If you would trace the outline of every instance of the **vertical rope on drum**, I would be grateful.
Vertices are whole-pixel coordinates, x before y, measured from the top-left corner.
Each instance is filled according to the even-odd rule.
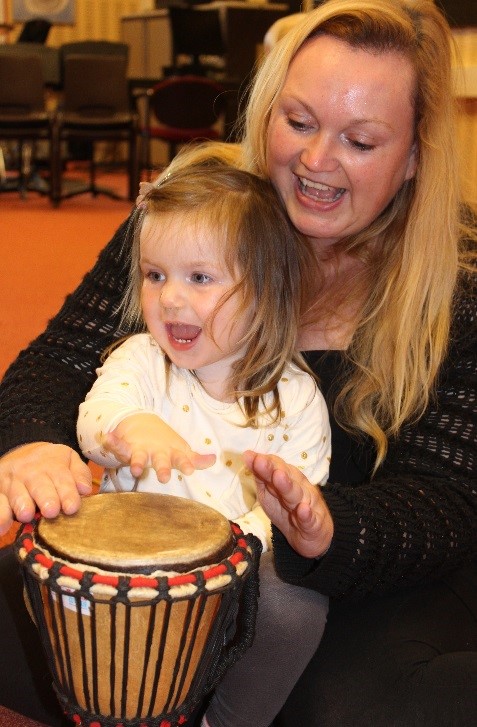
[[[116,602],[111,602],[109,612],[110,610],[110,684],[110,714],[114,715],[116,713],[115,700],[116,676],[116,622],[117,606]]]
[[[195,601],[196,605],[194,622],[185,659],[181,677],[178,685],[174,707],[176,707],[178,703],[178,699],[182,693],[187,675],[188,675],[193,651],[195,646],[200,625],[208,596],[202,593],[199,598]],[[199,665],[202,661],[202,653],[199,657]]]
[[[99,698],[98,664],[97,638],[96,619],[96,604],[93,600],[90,604],[90,613],[91,621],[90,619],[91,639],[92,663],[92,685],[94,709],[96,713],[100,713]]]
[[[164,710],[166,712],[170,711],[174,693],[176,688],[176,683],[180,668],[181,668],[182,655],[184,650],[191,619],[193,607],[193,602],[188,599],[187,604],[186,615],[184,621],[178,650],[173,672],[169,691]],[[177,704],[177,692],[176,694],[176,700],[174,703],[174,708]]]
[[[124,633],[123,651],[122,670],[121,706],[120,713],[121,717],[126,717],[127,699],[128,676],[129,662],[130,636],[131,612],[130,608],[125,608]]]
[[[146,684],[146,680],[151,654],[152,639],[154,634],[155,620],[157,605],[155,603],[149,607],[149,615],[147,633],[145,641],[146,646],[144,656],[142,678],[138,698],[138,704],[136,716],[137,718],[141,717],[145,694]]]
[[[166,600],[162,624],[159,648],[156,663],[149,707],[148,716],[151,716],[154,712],[155,700],[161,673],[169,624],[171,612],[171,603]]]
[[[92,711],[88,679],[86,653],[86,645],[84,627],[81,609],[81,593],[75,593],[74,596],[76,607],[77,623],[81,657],[81,669],[83,685],[83,692],[86,704],[87,711]]]
[[[66,620],[63,592],[61,591],[56,592],[56,609],[59,616],[63,638],[63,647],[68,677],[67,682],[70,699],[76,700],[76,694],[74,686],[71,658]],[[58,652],[62,654],[61,646],[58,646]]]
[[[53,644],[51,641],[51,635],[47,642],[53,649],[53,662],[55,663],[55,655],[56,653],[57,664],[59,664],[59,669],[61,677],[58,675],[61,680],[61,684],[67,684],[63,655],[57,621],[55,617],[55,600],[57,601],[62,598],[61,594],[55,593],[55,598],[53,598],[53,593],[50,588],[44,587],[46,591],[48,607],[53,635]],[[55,669],[54,673],[58,674],[58,666],[55,664]]]

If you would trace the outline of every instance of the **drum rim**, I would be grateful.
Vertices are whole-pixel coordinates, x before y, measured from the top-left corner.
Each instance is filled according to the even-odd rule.
[[[210,593],[222,590],[238,576],[242,577],[250,568],[253,558],[252,548],[240,527],[235,522],[229,522],[235,544],[231,553],[217,563],[200,568],[196,567],[187,572],[168,575],[163,571],[156,571],[157,575],[153,574],[148,575],[106,572],[99,568],[77,564],[72,565],[65,559],[53,556],[45,546],[39,544],[35,539],[36,529],[42,514],[38,513],[32,522],[23,525],[16,539],[16,549],[19,559],[35,579],[41,582],[47,581],[51,587],[54,576],[58,578],[57,589],[72,588],[77,591],[84,591],[83,581],[87,578],[93,593],[95,589],[113,595],[120,590],[122,596],[143,591],[155,591],[162,597],[181,598],[196,594],[199,589]]]

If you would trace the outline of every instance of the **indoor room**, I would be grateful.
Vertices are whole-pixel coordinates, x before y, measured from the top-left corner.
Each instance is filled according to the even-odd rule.
[[[477,228],[477,0],[74,0],[0,0],[0,308],[0,654],[0,727],[368,727],[473,727],[477,706],[475,413],[475,291]],[[137,510],[91,512],[93,525],[67,533],[63,521],[78,515],[80,501],[126,494],[136,494]],[[200,476],[221,466],[224,500],[239,482],[240,492],[222,511]],[[165,501],[159,527],[149,497],[168,497],[189,498],[190,540],[180,531],[186,516]],[[167,303],[167,266],[196,287]],[[254,629],[273,629],[283,615],[282,634],[263,645]],[[93,418],[90,448],[82,444],[81,416]],[[119,392],[106,427],[110,393],[102,389],[108,376]],[[74,541],[66,556],[48,524],[60,521],[58,537]],[[203,141],[218,142],[210,159],[193,155]],[[233,718],[241,688],[246,693],[243,721]],[[172,400],[173,422],[156,405],[159,398]],[[142,570],[142,527],[152,552]],[[235,441],[216,453],[233,424]],[[121,541],[134,542],[119,566]],[[258,585],[273,597],[261,609]],[[154,358],[160,350],[162,398]],[[198,506],[222,512],[210,520]],[[17,650],[9,672],[6,648]],[[160,307],[161,332],[154,333]]]

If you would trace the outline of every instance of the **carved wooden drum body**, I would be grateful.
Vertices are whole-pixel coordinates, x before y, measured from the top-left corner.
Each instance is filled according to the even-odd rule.
[[[182,724],[229,667],[252,642],[257,594],[257,568],[260,546],[254,536],[244,536],[240,529],[211,508],[185,499],[147,493],[109,493],[85,498],[78,514],[49,520],[41,518],[23,528],[15,545],[24,569],[27,591],[53,676],[54,686],[64,710],[76,724],[91,726],[157,727]]]

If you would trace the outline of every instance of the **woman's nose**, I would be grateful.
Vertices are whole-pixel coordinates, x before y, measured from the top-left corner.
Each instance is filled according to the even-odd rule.
[[[300,155],[300,160],[306,168],[316,172],[331,172],[336,170],[339,164],[336,145],[331,137],[324,132],[319,131],[306,139],[305,145]]]

